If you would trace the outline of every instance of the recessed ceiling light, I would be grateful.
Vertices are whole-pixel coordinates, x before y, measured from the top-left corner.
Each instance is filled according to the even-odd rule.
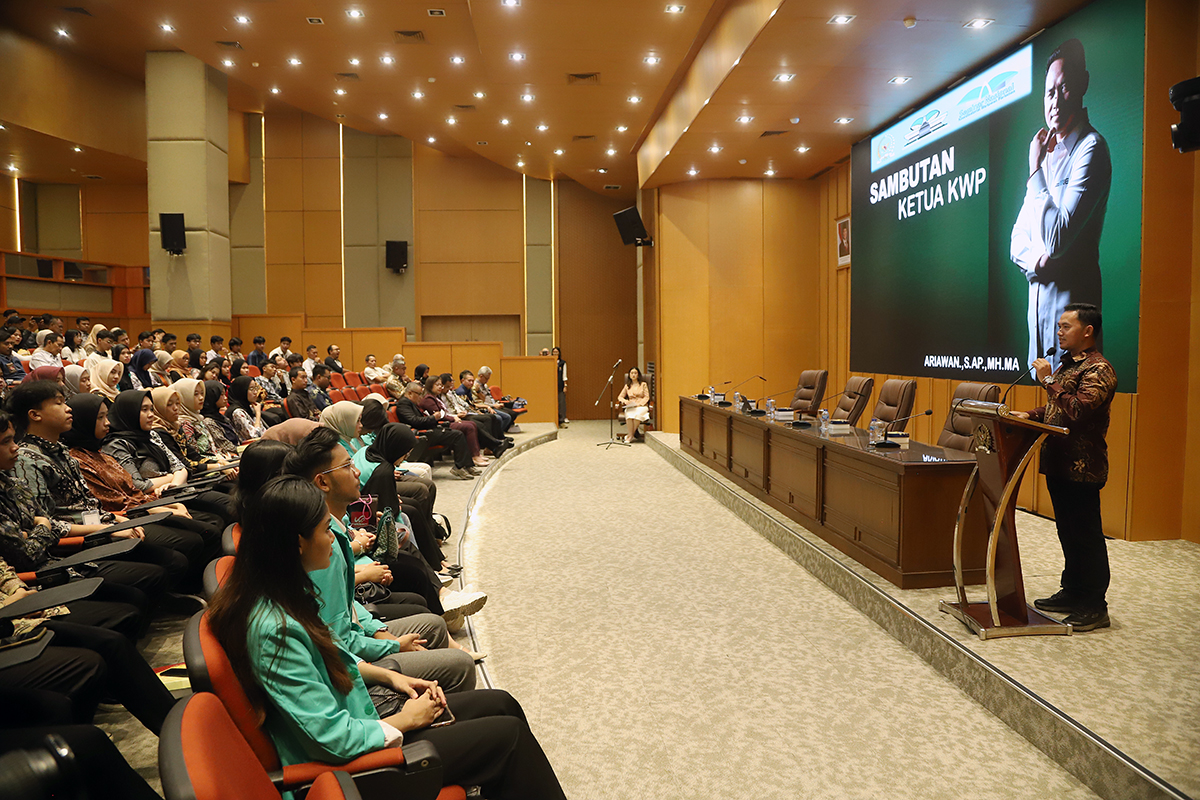
[[[773,80],[777,82],[790,82],[794,80],[796,74],[786,73],[781,73],[774,76]]]
[[[385,113],[381,113],[377,116],[380,120],[384,120],[388,119],[388,115]]]
[[[623,125],[619,125],[621,126],[617,126],[616,131],[619,132],[625,132],[628,130],[627,126]]]
[[[411,93],[412,98],[420,99],[425,96],[423,92],[419,91],[415,91]]]
[[[553,151],[555,155],[559,155],[560,156],[564,154],[564,150],[560,149],[557,149]]]
[[[442,9],[435,9],[428,9],[428,15],[432,17],[443,17],[447,16],[446,10]]]
[[[536,128],[538,131],[543,132],[547,130],[548,130],[548,125],[544,124],[539,124]]]
[[[273,94],[279,94],[281,90],[277,87],[273,87],[268,91]]]
[[[610,148],[606,150],[606,154],[609,156],[614,156],[617,152],[614,148]]]
[[[771,169],[769,169],[764,172],[764,175],[770,177],[775,175],[775,171]]]
[[[838,25],[845,25],[850,23],[857,15],[835,15],[828,20],[827,24]]]
[[[708,152],[715,154],[721,151],[722,147],[718,145],[713,145],[708,148]]]
[[[395,58],[391,56],[382,56],[380,59],[381,63],[386,65],[390,65],[395,63]]]
[[[986,27],[993,23],[994,19],[980,18],[975,18],[964,24],[963,28],[977,29],[981,29]]]
[[[519,168],[524,167],[525,164],[524,161],[518,161],[517,163],[517,167]]]
[[[74,146],[73,149],[74,152],[78,153],[82,152],[82,148],[78,146]]]
[[[65,29],[59,28],[55,32],[61,37],[67,37],[69,34]],[[10,167],[10,169],[14,169],[14,167]]]
[[[532,146],[532,142],[528,141],[526,141],[525,144],[527,146]]]
[[[235,21],[240,24],[250,24],[251,20],[248,16],[240,15],[234,17]]]
[[[630,96],[626,99],[631,103],[634,104],[640,103],[642,99],[640,96]]]
[[[18,167],[14,164],[10,165],[9,165],[8,169],[12,171],[17,171]]]
[[[510,120],[507,118],[501,118],[500,123],[501,125],[505,125],[506,126],[510,124]]]
[[[486,97],[486,93],[481,91],[476,91],[473,96],[477,99],[482,99]]]
[[[358,9],[347,9],[346,13],[348,17],[357,19],[362,18],[366,15],[362,10]]]
[[[507,7],[515,7],[520,6],[520,0],[501,0],[501,5]]]
[[[735,121],[742,124],[748,124],[754,119],[753,116],[747,115],[741,115],[737,117],[736,116]]]
[[[889,84],[902,85],[907,83],[912,80],[912,76],[895,76],[888,81]]]
[[[347,93],[345,89],[341,88],[338,88],[334,90],[334,91],[336,95],[343,96]]]
[[[685,9],[685,5],[679,4],[668,4],[665,9],[665,13],[683,13]]]
[[[427,142],[431,144],[432,144],[436,142],[436,138],[431,136],[427,138]]]
[[[228,67],[233,67],[235,62],[229,59],[223,59],[222,62],[223,66]]]
[[[309,17],[305,19],[309,24],[314,25],[323,25],[324,23],[323,19],[319,17]]]
[[[509,54],[509,59],[515,61],[522,61],[526,59],[526,54],[519,52],[513,52]]]
[[[349,59],[349,64],[356,66],[360,64],[360,60],[357,58],[353,58]]]
[[[536,97],[532,94],[527,93],[520,95],[520,99],[526,102],[532,102]]]
[[[165,23],[160,25],[160,29],[165,32],[174,32],[175,30],[174,26]],[[66,35],[64,31],[60,30],[60,35]]]
[[[658,64],[662,61],[661,57],[655,56],[648,56],[644,58],[644,63],[652,65]]]
[[[599,168],[597,171],[602,174],[607,174],[608,170],[605,168]]]
[[[451,63],[459,65],[465,63],[465,58],[461,56],[452,56],[450,59]]]
[[[687,170],[687,174],[690,176],[694,176],[698,174],[698,170],[694,168]]]
[[[844,117],[840,117],[833,120],[837,124],[848,124],[853,121],[853,118]]]
[[[300,59],[296,58],[288,58],[287,63],[293,66],[300,66],[302,63]]]
[[[796,148],[796,152],[803,154],[809,151],[811,149],[807,146],[803,146],[803,145]]]
[[[451,116],[446,119],[447,124],[451,125],[455,125],[457,123],[457,119],[455,117]]]
[[[5,130],[6,130],[6,127],[4,125],[0,124],[0,131]]]

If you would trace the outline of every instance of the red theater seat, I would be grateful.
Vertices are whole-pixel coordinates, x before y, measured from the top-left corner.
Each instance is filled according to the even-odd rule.
[[[341,373],[331,372],[331,386],[336,389],[339,389],[346,385],[345,377]]]
[[[360,373],[347,371],[344,376],[347,384],[352,387],[356,387],[364,384],[365,382]]]

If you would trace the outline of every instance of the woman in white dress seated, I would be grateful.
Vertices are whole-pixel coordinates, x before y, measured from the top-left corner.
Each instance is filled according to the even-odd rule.
[[[625,442],[631,442],[637,432],[639,425],[649,419],[649,411],[650,395],[647,383],[642,378],[640,371],[637,367],[632,367],[626,377],[625,385],[617,399],[617,403],[624,405],[625,419],[628,431],[624,438]]]

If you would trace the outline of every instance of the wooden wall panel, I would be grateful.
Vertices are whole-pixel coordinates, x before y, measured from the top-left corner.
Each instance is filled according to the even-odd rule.
[[[421,210],[417,214],[417,236],[420,243],[422,263],[456,263],[523,262],[524,248],[524,226],[522,213],[518,210]]]
[[[298,340],[304,326],[303,314],[291,315],[233,315],[231,326],[232,335],[243,339],[246,344],[245,352],[250,352],[253,336],[262,335],[267,341],[265,349],[269,352],[279,345],[279,337],[286,335]],[[303,347],[300,341],[293,341],[293,347]]]
[[[762,180],[724,180],[711,182],[709,190],[709,240],[708,255],[710,300],[707,311],[710,335],[708,373],[716,380],[731,380],[730,389],[742,384],[737,390],[752,397],[761,397],[765,388],[763,381],[752,377],[763,373],[764,284],[763,279],[763,219]]]
[[[677,396],[700,392],[714,379],[709,373],[709,323],[708,198],[710,181],[664,186],[659,189],[658,250],[660,313],[660,362],[658,366],[659,394],[663,401],[657,411],[659,426],[665,431],[679,431]]]
[[[499,369],[492,367],[497,373],[491,385],[500,387],[504,393],[516,397],[524,397],[528,402],[528,412],[520,418],[525,422],[557,423],[557,385],[555,360],[537,356],[502,357]]]
[[[1186,445],[1187,461],[1185,466],[1182,535],[1184,539],[1200,543],[1200,458],[1195,454],[1200,453],[1200,159],[1192,153],[1193,173],[1191,285],[1191,325],[1188,368],[1189,378]],[[1200,13],[1193,8],[1195,36],[1193,41],[1200,41]],[[1195,66],[1194,74],[1200,74],[1200,47],[1196,47],[1194,60]]]
[[[504,353],[504,348],[501,342],[470,341],[470,342],[455,343],[452,349],[450,366],[442,368],[442,371],[448,371],[452,374],[455,386],[457,386],[459,373],[463,370],[469,370],[476,374],[482,364],[492,367],[494,376]]]
[[[622,245],[612,220],[612,214],[626,206],[622,200],[604,197],[574,182],[562,180],[556,184],[558,263],[559,345],[568,365],[567,417],[571,419],[608,418],[607,404],[593,405],[596,395],[605,383],[615,362],[621,358],[624,362],[618,374],[637,362],[637,272],[635,248]]]
[[[481,263],[450,265],[420,264],[417,269],[425,273],[416,281],[416,300],[419,316],[466,316],[506,314],[522,315],[524,308],[523,262],[508,263]]]
[[[789,400],[802,370],[824,368],[819,347],[819,299],[813,289],[819,268],[817,253],[819,187],[812,181],[767,181],[763,184],[763,373],[767,378],[763,393],[776,395],[777,402]]]
[[[484,159],[451,157],[431,148],[414,143],[414,176],[419,208],[429,210],[484,210],[505,209],[519,211],[524,207],[521,175]]]
[[[83,258],[94,261],[134,265],[149,265],[149,228],[147,186],[143,185],[84,185],[80,191]]]
[[[408,342],[404,346],[402,351],[406,359],[407,374],[411,376],[415,371],[417,365],[423,363],[440,372],[444,369],[443,365],[452,364],[452,344],[448,342]]]

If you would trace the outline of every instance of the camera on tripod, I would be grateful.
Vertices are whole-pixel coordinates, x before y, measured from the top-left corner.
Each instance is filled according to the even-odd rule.
[[[1200,77],[1176,83],[1169,91],[1169,99],[1174,108],[1180,113],[1180,122],[1171,126],[1172,144],[1182,154],[1200,149]]]

